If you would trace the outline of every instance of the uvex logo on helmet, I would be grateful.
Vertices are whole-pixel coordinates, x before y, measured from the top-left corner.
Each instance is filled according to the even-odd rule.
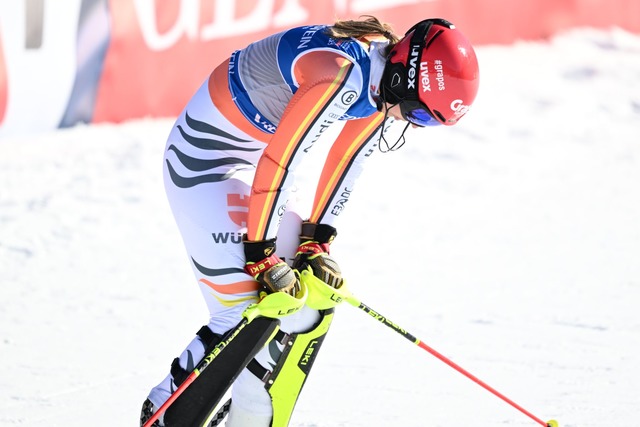
[[[429,70],[428,63],[426,62],[421,62],[420,65],[420,70],[421,82],[422,92],[431,91],[430,83]]]
[[[429,64],[426,60],[420,63],[420,76],[421,82],[422,92],[431,92],[431,81],[429,68]],[[435,80],[437,83],[437,90],[442,91],[446,89],[442,61],[440,60],[435,60],[433,68],[435,71]]]

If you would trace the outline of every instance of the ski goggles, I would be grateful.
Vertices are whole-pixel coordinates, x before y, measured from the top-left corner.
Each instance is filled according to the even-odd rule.
[[[426,105],[419,101],[404,100],[400,104],[400,108],[403,118],[412,124],[420,127],[441,125],[444,120],[444,117],[440,122]]]

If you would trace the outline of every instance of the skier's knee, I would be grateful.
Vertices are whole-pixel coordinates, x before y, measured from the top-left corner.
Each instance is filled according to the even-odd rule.
[[[173,378],[174,385],[178,387],[183,383],[203,357],[211,351],[221,341],[222,336],[211,331],[208,325],[204,325],[196,334],[197,338],[187,347],[180,357],[175,358],[172,362],[170,372]],[[198,342],[202,346],[201,350],[194,345]]]

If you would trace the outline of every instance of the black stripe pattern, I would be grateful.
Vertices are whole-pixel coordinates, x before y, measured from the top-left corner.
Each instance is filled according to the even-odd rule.
[[[232,177],[238,171],[256,167],[250,161],[234,156],[223,156],[212,159],[202,159],[189,156],[179,150],[175,145],[171,144],[167,150],[174,152],[178,161],[183,167],[196,174],[192,176],[181,176],[167,158],[166,163],[171,181],[179,188],[188,188],[205,183],[212,183],[224,181]],[[224,131],[208,123],[194,119],[186,112],[185,117],[186,129],[180,124],[177,128],[185,142],[196,148],[209,153],[216,151],[221,152],[255,152],[262,149],[249,147],[243,145],[253,141],[240,138]]]
[[[227,268],[215,269],[206,267],[200,264],[194,259],[192,257],[192,262],[198,271],[206,276],[213,277],[231,274],[238,273],[242,273],[245,271],[241,268]]]

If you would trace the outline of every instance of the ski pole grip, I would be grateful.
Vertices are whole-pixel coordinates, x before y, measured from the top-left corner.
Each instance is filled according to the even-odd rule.
[[[258,303],[248,306],[243,313],[243,317],[250,322],[259,316],[271,318],[281,318],[299,311],[305,304],[308,294],[307,288],[303,285],[299,293],[295,297],[285,292],[275,292],[265,295]]]
[[[299,271],[301,283],[308,289],[308,295],[306,303],[310,308],[318,310],[324,310],[336,307],[340,303],[352,297],[345,280],[339,288],[334,288],[315,276],[310,267]]]

